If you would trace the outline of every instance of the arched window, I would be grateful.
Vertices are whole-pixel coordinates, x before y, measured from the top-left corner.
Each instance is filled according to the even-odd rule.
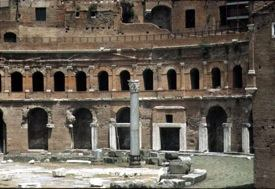
[[[109,89],[109,82],[108,77],[109,77],[107,72],[105,71],[100,71],[102,72],[98,73],[98,82],[99,90],[102,91],[108,91]]]
[[[177,88],[177,75],[175,70],[174,69],[170,69],[167,73],[168,89],[171,90],[176,90]]]
[[[23,77],[21,73],[17,72],[13,72],[11,75],[11,91],[14,92],[22,92],[23,90]]]
[[[148,20],[148,21],[153,23],[161,28],[170,30],[171,28],[171,8],[168,8],[170,7],[160,5],[153,8],[151,12],[151,16]]]
[[[127,71],[125,70],[121,72],[120,75],[121,90],[129,90],[128,80],[130,80],[130,73]]]
[[[54,91],[65,91],[65,77],[63,73],[59,71],[55,73],[54,76]]]
[[[147,90],[153,90],[153,71],[150,69],[146,69],[143,71],[143,75],[144,89]]]
[[[15,34],[11,32],[8,32],[4,34],[4,42],[10,42],[15,43],[17,40],[16,34]]]
[[[80,71],[76,73],[76,91],[86,91],[87,89],[86,73],[82,71]]]
[[[220,88],[221,86],[221,76],[219,68],[213,68],[211,72],[212,76],[212,88]]]
[[[191,85],[191,89],[199,89],[200,78],[199,74],[199,70],[195,68],[193,68],[190,72]]]
[[[40,72],[37,72],[33,73],[32,77],[33,91],[35,92],[40,91],[44,91],[44,78],[42,73]]]
[[[234,67],[233,70],[233,88],[241,88],[243,87],[242,76],[242,69],[240,65],[238,65]]]

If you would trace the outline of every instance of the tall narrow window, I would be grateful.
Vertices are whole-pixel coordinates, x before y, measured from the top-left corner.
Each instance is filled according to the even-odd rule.
[[[195,10],[193,9],[189,9],[191,10],[186,10],[186,15],[185,13],[186,17],[184,18],[186,18],[185,22],[186,24],[186,28],[194,28],[195,26]]]
[[[79,91],[86,91],[87,89],[87,85],[86,76],[85,72],[81,71],[80,71],[76,73],[76,90]]]
[[[130,80],[130,74],[129,72],[125,70],[126,71],[122,71],[120,74],[120,80],[121,86],[121,90],[129,90],[128,80]]]
[[[168,89],[171,90],[176,90],[177,88],[177,75],[175,70],[171,69],[167,72],[167,73]]]
[[[199,75],[199,70],[195,68],[193,68],[190,72],[191,85],[191,89],[199,89],[200,76]]]
[[[166,123],[173,123],[173,115],[171,114],[166,114]]]
[[[42,7],[44,8],[36,8],[35,11],[36,17],[36,21],[46,21],[46,8]]]
[[[14,92],[22,92],[23,90],[23,77],[21,73],[17,72],[13,72],[11,75],[11,91]]]
[[[40,72],[35,72],[32,76],[33,92],[44,91],[44,78],[42,73]]]
[[[221,6],[219,7],[220,15],[220,24],[221,26],[225,26],[227,23],[227,11],[226,6]]]
[[[108,91],[109,89],[109,82],[108,77],[109,77],[107,72],[105,71],[101,71],[98,75],[98,82],[99,90],[102,91]]]
[[[242,76],[242,69],[240,65],[238,65],[234,67],[233,72],[233,88],[241,88],[243,87]]]
[[[147,90],[153,90],[153,71],[151,69],[147,69],[143,71],[143,75],[144,89]]]
[[[212,76],[212,88],[220,88],[221,86],[221,76],[219,68],[213,68],[211,72]]]
[[[57,91],[65,91],[65,77],[63,73],[59,71],[55,73],[54,76],[54,90]]]

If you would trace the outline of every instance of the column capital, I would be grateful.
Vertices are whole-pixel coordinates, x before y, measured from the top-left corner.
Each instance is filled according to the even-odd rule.
[[[46,69],[50,70],[51,68],[52,70],[52,66],[48,65],[46,65]]]
[[[96,67],[93,65],[91,65],[88,67],[90,71],[91,70],[92,70]]]
[[[73,66],[67,66],[67,70],[73,70]]]
[[[4,66],[5,71],[6,70],[9,70],[9,66]]]
[[[203,127],[207,127],[206,117],[204,116],[201,118],[200,125],[198,126]]]
[[[180,62],[181,67],[185,67],[186,63],[184,62]]]
[[[201,62],[204,64],[202,65],[207,65],[208,62],[206,61]]]
[[[24,68],[26,70],[30,70],[30,66],[29,65],[25,65]]]
[[[251,125],[250,123],[242,123],[242,127],[248,128],[252,126]]]
[[[231,128],[232,127],[232,123],[222,123],[222,126],[225,128]]]
[[[162,63],[157,63],[157,68],[161,68],[162,67]]]
[[[117,67],[118,66],[114,64],[110,66],[112,67],[113,68]]]
[[[224,60],[223,62],[226,66],[228,64],[228,60]]]
[[[249,31],[252,32],[254,31],[255,27],[255,25],[253,24],[248,24],[247,26]]]
[[[140,88],[140,85],[139,80],[128,80],[129,84],[130,91],[131,93],[135,93],[139,92]]]

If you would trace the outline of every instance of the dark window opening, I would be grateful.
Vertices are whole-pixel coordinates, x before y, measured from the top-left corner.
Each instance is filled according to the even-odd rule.
[[[0,111],[0,153],[6,153],[6,125],[3,119],[3,113],[4,112]]]
[[[16,34],[15,34],[11,32],[8,32],[4,34],[4,42],[6,42],[15,43],[17,41],[17,37]]]
[[[90,18],[92,18],[96,17],[98,12],[97,11],[97,6],[98,5],[94,4],[90,6],[89,9],[88,14]]]
[[[185,19],[186,23],[186,28],[194,28],[195,26],[195,10],[193,9],[189,9],[191,10],[186,10],[186,21]]]
[[[33,91],[35,92],[40,91],[44,91],[44,78],[42,73],[40,72],[36,72],[32,75]]]
[[[36,108],[31,110],[30,111],[28,114],[28,133],[29,149],[41,149],[48,150],[48,129],[46,126],[48,122],[48,115],[46,111],[40,108]]]
[[[130,123],[130,108],[128,107],[124,107],[126,108],[121,108],[116,114],[116,122],[119,123]]]
[[[109,76],[107,72],[105,71],[103,71],[99,73],[98,76],[98,80],[99,90],[102,91],[108,91],[109,89]]]
[[[199,70],[195,68],[194,68],[190,71],[191,83],[191,89],[199,89],[200,78],[199,74]]]
[[[75,17],[78,18],[80,17],[80,13],[78,9],[75,13]]]
[[[130,76],[129,72],[125,70],[126,71],[122,71],[120,74],[120,78],[121,90],[129,90],[128,80],[130,80]]]
[[[235,66],[233,70],[233,88],[241,88],[243,87],[242,76],[242,69],[240,65],[236,66]]]
[[[11,74],[11,91],[14,92],[22,92],[23,90],[23,78],[22,74],[18,72],[15,72]]]
[[[91,140],[91,129],[90,125],[93,121],[93,118],[91,113],[88,109],[84,108],[81,108],[73,112],[74,117],[75,115],[75,121],[73,124],[73,132],[74,148],[77,149],[91,149],[92,145]]]
[[[172,69],[167,72],[168,88],[170,90],[176,90],[177,88],[177,75],[175,70]]]
[[[122,22],[125,23],[131,23],[134,17],[134,15],[133,4],[128,2],[123,2],[122,4],[121,2],[122,10]]]
[[[128,127],[118,127],[117,130],[117,136],[118,134],[117,141],[117,148],[123,150],[129,150],[130,148],[130,128]]]
[[[179,149],[179,128],[160,128],[161,146],[161,150],[165,150],[178,151]]]
[[[166,6],[157,6],[152,9],[151,14],[148,18],[145,18],[146,22],[148,20],[150,22],[156,25],[161,28],[170,30],[171,28],[171,8],[170,8]]]
[[[147,70],[144,70],[143,75],[144,89],[147,90],[153,90],[153,71],[149,69],[145,69]]]
[[[220,88],[221,86],[221,77],[220,70],[217,68],[213,68],[211,72],[212,76],[212,88]]]
[[[166,123],[173,123],[173,115],[169,114],[167,114],[166,117]]]
[[[37,8],[35,9],[36,17],[36,21],[46,21],[46,8]]]
[[[227,24],[227,10],[226,6],[221,6],[219,7],[220,15],[220,26],[226,26]]]
[[[212,152],[223,152],[223,128],[223,123],[226,123],[227,119],[227,115],[225,111],[219,106],[215,106],[211,108],[210,108],[207,115],[206,119],[208,128],[208,139],[209,151]]]
[[[63,73],[59,71],[60,72],[56,72],[54,75],[54,91],[65,91],[65,77]]]
[[[79,91],[86,91],[87,89],[87,80],[85,72],[81,71],[80,71],[76,73],[76,90]]]

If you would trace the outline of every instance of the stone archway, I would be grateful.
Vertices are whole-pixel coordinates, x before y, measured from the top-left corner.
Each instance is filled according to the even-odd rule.
[[[48,130],[47,126],[48,120],[48,115],[46,111],[44,109],[40,108],[32,108],[28,113],[28,137],[29,149],[41,149],[48,150]]]
[[[92,114],[89,109],[83,108],[81,108],[74,111],[73,114],[75,117],[75,121],[73,125],[73,134],[74,148],[77,149],[92,149],[91,132],[91,123],[93,122],[93,118]]]
[[[5,153],[6,149],[6,125],[3,119],[3,113],[0,109],[0,153]]]
[[[223,108],[219,106],[214,106],[209,109],[206,119],[208,130],[208,139],[209,151],[212,152],[224,152],[224,136],[223,123],[226,123],[227,119],[227,115]]]

